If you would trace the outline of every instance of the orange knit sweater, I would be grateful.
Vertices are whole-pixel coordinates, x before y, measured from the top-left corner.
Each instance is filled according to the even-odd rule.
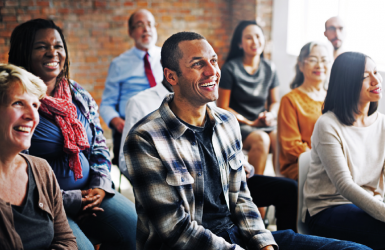
[[[279,152],[280,171],[282,175],[291,179],[298,180],[298,158],[300,154],[310,149],[311,147],[311,137],[315,123],[322,113],[322,108],[323,102],[313,100],[308,95],[297,89],[295,89],[282,97],[278,114],[278,130]]]

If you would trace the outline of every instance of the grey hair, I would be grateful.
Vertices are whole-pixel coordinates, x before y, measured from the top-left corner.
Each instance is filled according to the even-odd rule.
[[[290,84],[290,89],[294,89],[302,85],[304,81],[304,74],[300,71],[300,66],[303,65],[305,60],[309,55],[313,47],[318,46],[323,46],[327,49],[328,53],[329,54],[330,50],[328,46],[325,44],[321,42],[309,42],[302,47],[299,55],[297,59],[297,62],[295,66],[295,76],[291,83]],[[330,57],[331,55],[327,55]]]

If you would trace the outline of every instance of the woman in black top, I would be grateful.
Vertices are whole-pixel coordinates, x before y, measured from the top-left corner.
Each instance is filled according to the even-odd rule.
[[[225,63],[221,70],[222,74],[219,86],[219,97],[217,101],[217,105],[233,113],[236,117],[240,124],[243,143],[243,148],[248,151],[248,160],[254,167],[256,174],[262,175],[265,168],[268,153],[272,151],[275,160],[276,146],[276,118],[279,106],[279,84],[275,68],[273,64],[263,58],[263,52],[265,45],[265,39],[261,27],[254,21],[241,21],[235,30],[231,43],[230,51]]]

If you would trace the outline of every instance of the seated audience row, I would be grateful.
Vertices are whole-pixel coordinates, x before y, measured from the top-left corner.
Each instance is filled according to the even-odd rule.
[[[215,51],[203,36],[192,32],[181,32],[173,35],[166,40],[162,48],[161,57],[165,80],[172,85],[174,93],[166,97],[159,108],[142,119],[132,127],[125,141],[124,152],[129,178],[134,188],[138,218],[137,249],[259,249],[266,250],[279,249],[370,249],[365,246],[350,242],[298,234],[290,230],[284,230],[272,232],[265,229],[256,205],[252,201],[246,182],[242,149],[242,141],[238,122],[232,114],[211,104],[218,98],[218,86],[221,76]]]
[[[22,67],[41,78],[47,87],[46,96],[41,101],[39,112],[40,122],[36,127],[29,150],[30,154],[47,160],[56,176],[62,192],[64,206],[69,224],[75,236],[79,249],[89,250],[93,248],[93,243],[103,243],[103,248],[118,249],[134,249],[137,217],[133,203],[119,193],[114,190],[110,174],[111,163],[109,154],[100,124],[97,105],[89,93],[78,84],[69,78],[69,60],[67,46],[62,31],[52,20],[36,19],[24,23],[16,27],[12,34],[9,55],[9,63]]]
[[[376,111],[381,92],[381,78],[377,73],[374,62],[367,56],[357,53],[344,53],[338,57],[333,68],[323,115],[317,124],[311,141],[310,136],[321,109],[331,58],[325,45],[310,42],[304,46],[298,59],[295,78],[292,84],[293,91],[283,97],[279,112],[278,81],[274,65],[263,58],[264,38],[262,30],[255,21],[242,21],[235,30],[229,54],[221,73],[214,50],[203,36],[192,32],[180,32],[168,38],[162,48],[163,83],[132,98],[126,108],[127,117],[133,112],[132,107],[145,96],[158,94],[159,101],[138,113],[123,135],[126,165],[119,166],[133,184],[136,201],[136,213],[133,203],[114,190],[110,175],[111,162],[99,120],[96,102],[81,86],[69,78],[69,61],[67,48],[62,31],[51,20],[35,19],[20,25],[12,32],[9,62],[24,68],[42,79],[12,65],[0,66],[0,107],[7,118],[1,124],[3,141],[9,148],[0,155],[4,180],[0,194],[0,208],[4,215],[5,231],[0,232],[0,239],[10,232],[14,237],[1,242],[5,248],[93,249],[93,244],[102,243],[102,249],[158,249],[168,248],[191,249],[210,246],[216,249],[242,248],[276,249],[278,243],[281,249],[298,248],[300,244],[307,249],[369,249],[364,246],[350,242],[296,234],[291,231],[270,232],[264,229],[257,206],[275,205],[278,230],[296,229],[298,157],[302,152],[312,149],[312,163],[304,190],[305,198],[303,217],[315,235],[354,241],[378,249],[385,247],[379,238],[384,221],[381,214],[384,193],[382,168],[374,166],[384,162],[385,154],[372,153],[383,146],[379,137],[375,143],[370,138],[383,131],[383,116]],[[130,36],[134,38],[140,59],[144,57],[144,70],[151,87],[157,85],[149,67],[149,52],[157,39],[152,13],[140,9],[129,18]],[[293,179],[262,176],[269,150],[276,154],[276,120],[277,114],[282,174]],[[242,151],[242,140],[257,174],[251,178]],[[364,175],[364,155],[371,155],[369,175]],[[339,95],[352,81],[356,84],[339,99]],[[359,224],[374,228],[363,235]],[[233,113],[236,117],[210,103],[218,99],[218,105]],[[30,153],[47,161],[19,152],[29,148]],[[143,35],[148,29],[154,39],[145,39]],[[25,234],[38,224],[40,229],[31,234]],[[9,178],[11,169],[17,178]],[[48,228],[41,231],[41,222]],[[347,233],[353,227],[353,236]],[[54,173],[50,172],[47,160]],[[358,217],[359,223],[352,222]],[[352,143],[363,142],[358,146]]]

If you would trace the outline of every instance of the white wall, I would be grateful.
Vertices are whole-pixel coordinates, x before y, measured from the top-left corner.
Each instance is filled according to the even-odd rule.
[[[296,61],[296,56],[289,55],[286,51],[287,43],[287,28],[288,18],[289,0],[274,0],[273,12],[272,33],[272,39],[273,43],[272,50],[272,60],[276,66],[278,75],[280,82],[280,95],[282,96],[291,90],[289,85],[294,76],[294,68]],[[379,111],[385,114],[385,100],[380,100]],[[385,80],[385,72],[380,72],[384,80]],[[385,82],[384,81],[383,86],[385,86]]]

